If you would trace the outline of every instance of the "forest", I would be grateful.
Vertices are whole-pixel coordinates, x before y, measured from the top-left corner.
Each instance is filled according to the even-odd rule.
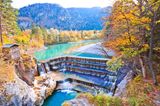
[[[139,72],[140,71],[145,79],[147,77],[147,73],[150,72],[153,79],[155,85],[157,85],[158,84],[156,76],[159,72],[160,65],[159,62],[160,56],[159,58],[160,48],[160,41],[159,43],[160,38],[159,34],[160,32],[159,27],[160,29],[160,1],[158,0],[138,0],[137,2],[130,0],[119,0],[114,3],[112,11],[111,16],[106,18],[110,20],[106,22],[106,32],[107,40],[105,44],[103,44],[107,47],[110,47],[118,52],[119,57],[124,60],[127,61],[128,64],[131,63],[133,68]]]
[[[107,22],[106,23],[105,34],[107,38],[106,42],[103,44],[108,48],[114,49],[117,53],[117,56],[112,59],[108,64],[110,69],[115,70],[120,67],[124,65],[129,65],[132,69],[134,72],[136,77],[131,81],[127,87],[127,94],[126,94],[128,101],[131,106],[159,106],[153,101],[157,99],[160,99],[158,95],[159,95],[160,67],[160,11],[160,0],[136,0],[138,1],[130,0],[118,0],[113,4],[111,15],[108,17],[106,17]]]
[[[36,4],[30,5],[19,9],[18,22],[19,25],[21,29],[27,29],[32,27],[32,23],[34,23],[36,25],[44,27],[49,29],[52,28],[63,30],[102,30],[103,26],[103,22],[104,22],[103,18],[110,15],[111,7],[109,6],[105,8],[96,7],[90,8],[65,8],[57,4],[42,3],[38,3]]]
[[[99,30],[85,30],[79,31],[73,30],[60,30],[52,28],[48,29],[44,27],[35,25],[34,22],[31,29],[24,29],[18,26],[20,25],[17,24],[18,20],[18,10],[13,8],[11,5],[11,0],[6,0],[8,1],[3,1],[3,3],[1,3],[1,6],[3,11],[1,11],[0,24],[0,28],[1,46],[2,44],[13,43],[17,43],[21,45],[27,45],[31,47],[41,47],[44,45],[52,44],[57,43],[71,42],[76,41],[94,39],[101,38],[102,36],[101,31]],[[11,17],[8,17],[9,16]]]

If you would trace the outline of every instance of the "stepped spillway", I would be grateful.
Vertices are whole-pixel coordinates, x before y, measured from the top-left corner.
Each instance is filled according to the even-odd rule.
[[[107,70],[107,66],[106,62],[110,59],[92,58],[87,58],[75,56],[67,56],[63,57],[59,57],[51,59],[44,61],[40,61],[38,68],[42,74],[45,73],[54,71],[57,72],[62,72],[68,74],[75,75],[82,78],[86,80],[86,81],[73,78],[70,78],[71,81],[79,85],[83,85],[89,87],[93,89],[102,90],[107,93],[113,92],[111,93],[113,93],[116,86],[120,81],[121,80],[122,80],[126,73],[121,73],[121,71],[114,72]]]

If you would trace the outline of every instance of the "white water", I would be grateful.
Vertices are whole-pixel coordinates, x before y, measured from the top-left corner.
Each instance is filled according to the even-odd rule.
[[[67,81],[65,82],[64,82],[61,84],[59,86],[60,89],[70,90],[73,89],[73,85],[69,82]]]

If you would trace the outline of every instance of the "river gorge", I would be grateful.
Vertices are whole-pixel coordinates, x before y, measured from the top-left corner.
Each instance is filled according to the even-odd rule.
[[[99,93],[105,93],[109,95],[113,95],[113,94],[115,87],[118,83],[118,81],[122,80],[126,74],[120,75],[118,76],[122,77],[118,80],[117,81],[117,77],[119,73],[113,72],[106,70],[107,66],[106,67],[106,62],[110,59],[106,57],[106,55],[101,48],[100,40],[86,40],[88,41],[75,42],[65,43],[47,46],[45,49],[35,52],[35,57],[38,61],[39,72],[41,76],[42,75],[46,73],[53,73],[62,78],[58,79],[54,78],[57,82],[57,87],[56,91],[54,91],[52,95],[45,100],[43,106],[60,106],[62,105],[64,101],[74,99],[78,94],[78,92],[89,92],[95,95]],[[111,56],[115,55],[113,51],[108,51],[109,56]],[[43,68],[41,66],[44,64]]]

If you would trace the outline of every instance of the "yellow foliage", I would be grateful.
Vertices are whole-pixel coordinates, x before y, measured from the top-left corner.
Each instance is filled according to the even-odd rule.
[[[144,44],[141,46],[139,46],[139,44],[141,41],[137,38],[135,37],[137,36],[128,36],[125,32],[124,35],[118,37],[114,39],[107,42],[106,42],[105,46],[113,49],[118,52],[116,53],[122,56],[120,57],[128,58],[133,57],[139,54],[148,50],[149,49],[149,45],[148,44]]]
[[[24,44],[29,44],[30,40],[30,35],[26,32],[21,32],[21,34],[14,36],[14,38],[17,43]]]
[[[140,18],[141,22],[144,23],[150,23],[151,21],[151,19],[147,17],[144,17]]]
[[[6,63],[2,60],[2,57],[0,60],[0,83],[1,87],[0,85],[0,91],[3,90],[3,84],[5,84],[5,83],[14,81],[15,76],[14,71],[14,67],[13,66]]]
[[[32,39],[30,42],[29,46],[32,48],[40,48],[44,46],[44,42],[45,41],[41,40]]]
[[[35,62],[32,57],[27,54],[23,54],[21,55],[23,62],[24,66],[26,70],[34,69],[36,66]]]
[[[149,49],[149,45],[147,44],[143,44],[142,49],[144,51],[145,51]]]
[[[28,49],[28,47],[31,48],[29,47],[34,48],[40,48],[44,46],[44,42],[42,37],[32,38],[32,34],[31,36],[30,31],[24,31],[20,33],[19,34],[14,36],[13,38],[16,43],[20,44],[23,49],[26,49],[26,45]]]
[[[110,47],[114,49],[118,49],[118,47],[127,46],[131,45],[132,43],[137,43],[138,41],[137,38],[135,36],[130,36],[130,39],[129,39],[129,36],[127,36],[125,33],[124,35],[117,37],[116,39],[112,40],[109,41],[105,44],[107,47]],[[131,40],[131,41],[130,41]]]
[[[13,43],[13,39],[11,38],[14,36],[9,36],[4,34],[2,35],[3,39],[3,44],[8,44]]]

